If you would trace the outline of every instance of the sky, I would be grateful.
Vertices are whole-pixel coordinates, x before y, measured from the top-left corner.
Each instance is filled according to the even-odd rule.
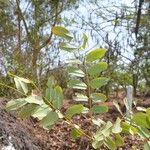
[[[127,32],[124,27],[120,27],[114,31],[113,29],[112,22],[104,21],[105,20],[100,18],[102,17],[96,17],[98,11],[100,13],[101,11],[101,15],[107,18],[109,18],[109,16],[110,14],[104,11],[106,6],[106,9],[109,9],[109,11],[116,12],[120,13],[122,7],[121,6],[133,7],[134,5],[133,1],[131,0],[100,0],[99,7],[102,7],[102,10],[93,11],[97,9],[97,6],[93,5],[88,3],[88,0],[83,0],[79,5],[78,9],[77,9],[73,11],[71,10],[70,12],[66,11],[62,14],[63,16],[68,18],[71,20],[75,19],[74,20],[78,23],[72,24],[72,25],[68,27],[72,32],[76,31],[79,39],[80,38],[81,40],[82,36],[83,32],[84,32],[88,35],[89,39],[88,42],[88,46],[86,50],[84,51],[88,51],[95,47],[105,47],[106,45],[106,43],[101,39],[105,37],[108,32],[109,34],[109,39],[111,39],[113,41],[115,39],[118,32],[121,32],[120,36],[118,38],[123,47],[123,44],[127,45],[125,46],[127,50],[125,51],[123,48],[122,50],[123,55],[128,58],[131,59],[133,58],[133,52],[125,40],[127,39],[122,40],[123,37],[128,37]],[[84,29],[88,23],[89,21],[89,15],[90,13],[92,17],[92,21],[98,24],[99,24],[99,28],[103,28],[103,31],[102,31],[98,33],[92,30],[94,39],[91,36],[91,30],[90,31],[82,29],[81,28],[82,20],[85,24],[85,27],[83,26]],[[126,63],[130,62],[128,60],[128,59],[123,58]],[[84,22],[82,18],[82,17],[84,17]],[[88,28],[93,29],[88,26],[87,27]],[[122,44],[121,42],[125,41]],[[98,44],[97,42],[98,40]],[[130,54],[129,52],[130,50]]]
[[[116,34],[119,32],[122,32],[122,34],[117,38],[121,40],[119,41],[122,42],[123,41],[121,36],[126,36],[127,33],[125,29],[123,28],[116,29],[116,32],[113,31],[112,22],[103,21],[105,20],[100,18],[96,18],[97,12],[101,12],[102,16],[105,16],[105,14],[107,18],[109,18],[109,14],[107,12],[99,10],[95,11],[93,10],[98,8],[97,7],[97,6],[93,5],[88,2],[90,0],[82,0],[81,2],[80,0],[79,6],[76,10],[72,11],[73,10],[68,11],[68,10],[63,12],[61,15],[62,15],[62,18],[66,18],[69,20],[74,20],[77,22],[68,26],[66,28],[73,32],[76,32],[77,38],[80,42],[82,39],[83,32],[84,33],[86,33],[88,37],[88,44],[86,50],[85,48],[85,52],[87,52],[91,50],[93,48],[101,47],[105,47],[106,45],[106,43],[101,39],[104,38],[106,35],[106,33],[109,33],[109,37],[112,41],[116,38]],[[120,13],[120,9],[122,5],[127,5],[125,6],[132,7],[133,5],[133,0],[98,0],[100,5],[99,6],[102,7],[102,10],[105,10],[104,7],[109,10],[113,12],[117,12]],[[94,31],[91,31],[94,30],[88,26],[86,27],[91,29],[89,32],[88,30],[81,29],[82,23],[83,20],[80,18],[84,17],[84,21],[85,26],[82,27],[85,28],[89,20],[89,14],[92,14],[92,21],[98,24],[100,24],[99,27],[100,28],[104,28],[103,31],[102,31],[98,33]],[[62,62],[67,59],[73,56],[69,53],[62,50],[61,50],[59,55],[61,59]],[[133,58],[133,54],[132,51],[128,45],[126,43],[126,49],[131,52],[130,53],[125,51],[122,48],[123,55],[126,55],[124,56],[131,59]],[[25,9],[27,5],[26,6],[24,1],[23,3],[22,1],[21,6],[24,10]],[[50,32],[49,27],[46,31],[45,29],[45,33],[49,33]],[[128,63],[128,60],[124,58],[124,61]],[[93,37],[91,36],[91,32],[93,33]],[[56,58],[56,62],[58,61]]]

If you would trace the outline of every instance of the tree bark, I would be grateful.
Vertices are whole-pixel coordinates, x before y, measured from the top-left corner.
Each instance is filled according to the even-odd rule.
[[[137,93],[138,78],[137,74],[133,74],[133,92],[135,97]]]

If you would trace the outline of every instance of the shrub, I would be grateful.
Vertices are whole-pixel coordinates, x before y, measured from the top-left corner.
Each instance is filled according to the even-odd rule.
[[[149,131],[150,127],[150,108],[143,110],[146,112],[139,112],[132,115],[128,118],[122,114],[116,102],[114,104],[121,114],[122,118],[118,117],[114,123],[108,120],[106,122],[100,119],[94,119],[94,114],[105,113],[108,111],[108,107],[105,104],[106,96],[101,93],[97,92],[99,88],[107,84],[109,79],[106,77],[104,77],[102,72],[107,69],[107,63],[102,60],[106,52],[106,50],[102,48],[97,48],[92,50],[83,57],[78,59],[71,60],[67,70],[70,76],[68,83],[68,87],[83,91],[80,93],[76,92],[76,96],[74,96],[74,100],[79,101],[84,101],[89,105],[76,104],[71,106],[66,110],[64,114],[60,111],[63,104],[64,97],[62,88],[58,85],[54,77],[52,76],[49,77],[46,85],[46,90],[44,91],[42,96],[33,94],[31,92],[28,88],[29,83],[40,92],[36,85],[32,81],[13,75],[16,87],[19,93],[22,93],[23,97],[9,101],[7,104],[7,109],[11,110],[15,110],[19,109],[18,115],[23,118],[31,116],[35,118],[38,118],[40,126],[46,129],[52,128],[57,121],[61,119],[66,121],[72,129],[71,136],[74,138],[82,136],[85,136],[91,140],[94,149],[100,148],[103,144],[109,148],[109,149],[114,150],[118,147],[124,144],[122,133],[129,133],[133,135],[137,134],[141,136],[144,140],[145,146],[144,144],[145,149],[150,149],[150,141],[149,143],[150,133]],[[95,133],[92,131],[88,134],[76,124],[72,123],[71,119],[75,114],[87,113],[91,118],[93,125],[97,125],[97,130]],[[61,43],[60,47],[65,50],[71,52],[77,50],[85,49],[87,41],[87,37],[84,33],[83,38],[83,45],[76,47],[71,45],[67,43]],[[52,30],[54,34],[70,40],[73,38],[68,30],[62,27],[54,27]]]

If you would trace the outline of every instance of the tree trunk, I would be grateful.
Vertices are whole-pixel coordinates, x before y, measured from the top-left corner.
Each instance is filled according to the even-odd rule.
[[[137,74],[133,74],[133,88],[134,96],[136,96],[137,92],[138,79],[138,78]]]

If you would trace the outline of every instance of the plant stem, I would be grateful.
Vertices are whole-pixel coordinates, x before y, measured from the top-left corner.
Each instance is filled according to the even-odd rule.
[[[1,83],[0,84],[0,85],[4,86],[10,89],[12,89],[17,92],[21,94],[22,95],[27,96],[27,95],[20,91],[16,89],[15,88],[5,84]]]
[[[90,96],[91,94],[91,90],[89,77],[86,64],[85,59],[83,65],[84,65],[86,78],[85,77],[87,87],[87,91],[88,103],[90,110],[92,107],[92,100]]]
[[[61,118],[69,124],[67,125],[71,125],[70,126],[77,129],[78,133],[80,133],[88,138],[88,139],[92,140],[93,139],[92,135],[88,135],[83,129],[75,127],[78,126],[73,123],[72,122],[71,120],[66,117],[64,117],[66,116],[61,113],[63,116],[63,118]],[[54,112],[58,111],[60,110],[56,109],[50,101],[44,97],[43,96],[43,100],[45,103],[46,104],[54,111],[56,111]],[[1,83],[0,84],[1,85],[14,90],[19,93],[27,97],[28,95],[25,94],[16,89],[15,88],[5,84]],[[32,85],[39,91],[40,91],[37,86],[36,86],[34,82],[31,82]]]
[[[77,128],[75,124],[74,123],[73,124],[71,120],[66,117],[60,112],[63,116],[63,118],[62,119],[68,123],[71,127],[76,128],[79,134],[82,133],[80,134],[84,135],[89,139],[93,139],[93,137],[87,134],[86,134],[84,130],[80,128]],[[53,111],[60,111],[58,109],[54,107],[52,103],[50,102],[49,101],[46,97],[43,97],[44,102],[49,106],[50,106],[50,109],[51,107]],[[32,82],[33,86],[39,91],[40,91],[34,82]]]

